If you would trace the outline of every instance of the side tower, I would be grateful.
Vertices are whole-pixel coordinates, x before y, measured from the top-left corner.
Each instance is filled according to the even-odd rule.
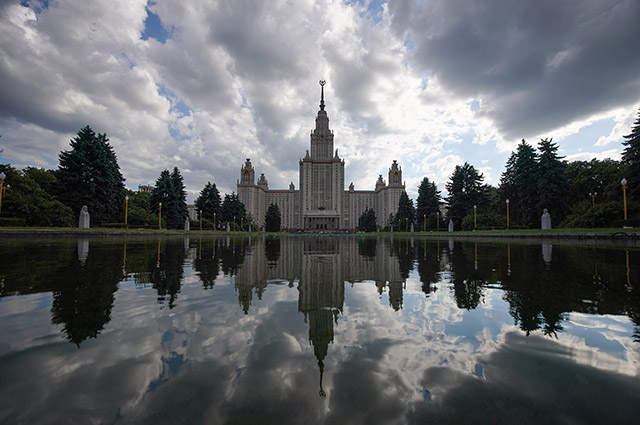
[[[400,197],[405,188],[402,178],[402,170],[395,159],[393,162],[388,172],[388,180],[389,184],[385,185],[381,175],[380,175],[377,183],[376,184],[377,209],[376,213],[379,226],[386,226],[391,214],[395,215],[397,211]]]
[[[255,183],[255,170],[248,157],[240,169],[240,178],[237,182],[237,188],[238,198],[245,206],[247,213],[251,215],[252,220],[259,225],[263,225],[264,217],[266,210],[266,193],[268,186],[263,174],[257,185]]]
[[[320,107],[316,119],[316,128],[310,132],[310,150],[300,162],[300,204],[302,216],[302,228],[309,230],[320,230],[339,229],[345,227],[341,220],[343,206],[344,174],[344,162],[340,158],[337,151],[333,152],[334,134],[329,128],[329,121],[324,102],[324,90],[325,80],[320,80],[321,96]]]

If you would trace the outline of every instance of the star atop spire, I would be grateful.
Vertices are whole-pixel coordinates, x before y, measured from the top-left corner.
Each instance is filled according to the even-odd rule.
[[[323,89],[326,82],[325,80],[320,80],[319,83],[321,87],[321,95],[320,110],[323,111],[324,111],[325,106],[324,101],[324,93]]]

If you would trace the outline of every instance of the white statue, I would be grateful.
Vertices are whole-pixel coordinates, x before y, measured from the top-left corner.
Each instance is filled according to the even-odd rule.
[[[551,217],[547,209],[546,208],[543,210],[543,214],[541,218],[541,228],[544,229],[551,229]]]
[[[85,204],[81,209],[79,217],[79,228],[90,228],[90,216],[88,212],[88,208]]]

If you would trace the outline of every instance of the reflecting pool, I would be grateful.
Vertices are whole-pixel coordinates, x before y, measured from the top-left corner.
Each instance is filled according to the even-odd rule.
[[[592,242],[543,244],[539,242],[400,238],[330,237],[252,237],[126,239],[87,238],[0,239],[0,423],[35,424],[178,424],[325,424],[503,423],[536,424],[638,423],[640,416],[640,246],[637,242],[617,243]]]

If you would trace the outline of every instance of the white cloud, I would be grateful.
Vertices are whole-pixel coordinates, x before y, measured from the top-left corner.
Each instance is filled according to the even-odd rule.
[[[484,160],[469,143],[480,145],[488,154],[510,152],[522,137],[552,132],[558,141],[603,117],[613,117],[617,125],[598,139],[596,146],[613,146],[628,129],[630,94],[639,93],[637,75],[629,72],[638,56],[623,54],[634,46],[636,38],[605,27],[591,36],[578,25],[556,28],[542,42],[536,36],[545,33],[544,7],[522,28],[513,47],[506,36],[492,48],[485,35],[500,35],[525,15],[520,8],[500,25],[491,25],[495,5],[491,2],[475,9],[476,16],[450,4],[389,1],[372,15],[367,2],[348,4],[337,0],[289,2],[229,1],[176,2],[136,0],[105,4],[79,1],[53,2],[41,10],[7,2],[0,6],[0,77],[4,83],[0,88],[1,160],[17,165],[56,166],[56,158],[77,130],[87,124],[110,137],[129,187],[154,182],[163,169],[178,166],[183,172],[191,201],[207,181],[214,181],[224,193],[234,190],[240,164],[249,156],[275,189],[298,181],[298,158],[305,155],[318,106],[318,79],[326,78],[326,103],[338,150],[347,163],[346,184],[353,180],[359,189],[372,189],[378,174],[385,176],[392,159],[399,160],[408,184],[414,185],[426,175],[443,187],[455,165],[466,161],[477,166]],[[612,73],[597,92],[560,90],[569,85],[566,75],[583,82],[575,66],[590,57],[600,57],[609,50],[612,56],[598,61],[599,77]],[[142,39],[148,7],[171,32],[168,40]],[[617,9],[591,3],[581,11],[582,17],[618,16]],[[523,54],[527,51],[540,58],[545,77]],[[596,35],[617,41],[615,49],[603,48]],[[572,5],[556,6],[562,16],[574,17]],[[628,2],[619,2],[622,10],[635,10]],[[551,48],[558,40],[567,42],[559,48]],[[467,40],[467,44],[450,44],[456,40]],[[584,48],[570,44],[576,39]]]

